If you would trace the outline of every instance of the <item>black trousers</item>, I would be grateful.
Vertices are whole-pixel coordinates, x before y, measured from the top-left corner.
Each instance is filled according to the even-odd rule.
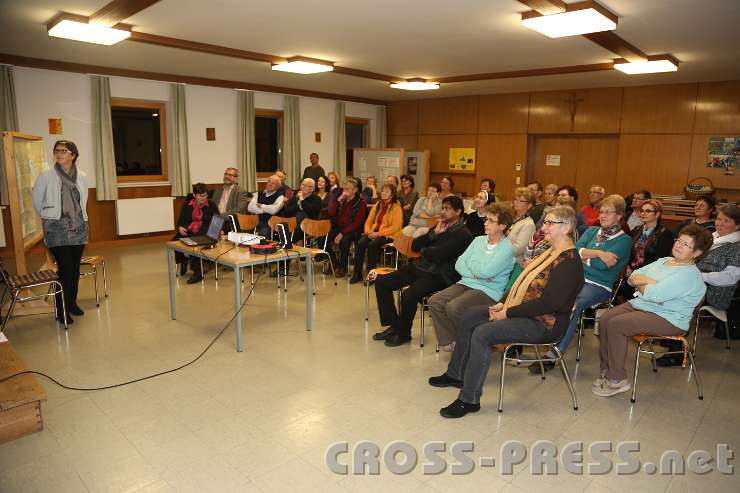
[[[354,276],[362,276],[363,272],[363,263],[367,253],[367,270],[369,271],[375,268],[378,263],[382,246],[393,241],[391,238],[381,236],[371,240],[367,235],[363,235],[358,241],[355,248],[355,255]]]
[[[338,264],[337,264],[339,268],[347,269],[349,260],[349,251],[351,244],[355,242],[359,238],[360,234],[359,232],[353,232],[343,235],[339,243],[340,257]],[[341,231],[339,228],[333,228],[328,235],[327,248],[330,252],[333,252],[332,247],[335,239]],[[336,263],[335,255],[332,253],[332,260]]]
[[[419,271],[413,264],[406,264],[397,271],[386,275],[379,276],[375,282],[375,289],[381,324],[383,326],[391,326],[401,335],[410,336],[418,305],[424,297],[448,287],[449,283],[440,276]],[[393,297],[393,291],[409,286],[401,293],[401,310],[398,314]]]
[[[77,300],[80,270],[80,264],[85,245],[71,245],[54,247],[49,249],[58,267],[58,275],[64,291],[64,303],[67,311],[77,305]],[[56,294],[57,316],[62,317],[62,300],[61,295]]]

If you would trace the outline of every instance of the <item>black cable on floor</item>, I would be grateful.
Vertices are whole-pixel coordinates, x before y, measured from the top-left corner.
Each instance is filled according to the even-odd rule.
[[[1,384],[13,378],[26,374],[31,374],[43,377],[51,381],[60,387],[68,390],[85,391],[93,391],[104,390],[123,386],[139,382],[178,371],[191,365],[199,360],[223,334],[231,324],[241,313],[244,307],[249,300],[259,280],[262,276],[261,272],[255,281],[246,297],[235,314],[231,317],[220,331],[202,351],[199,355],[192,360],[182,365],[175,368],[125,382],[99,387],[74,387],[65,385],[49,375],[35,370],[27,370],[11,375],[0,380]],[[267,265],[266,257],[263,265]]]

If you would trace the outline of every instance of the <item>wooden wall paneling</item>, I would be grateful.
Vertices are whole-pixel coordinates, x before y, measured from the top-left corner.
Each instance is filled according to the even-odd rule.
[[[387,138],[388,147],[393,148],[416,149],[418,148],[418,135],[389,135]]]
[[[569,184],[575,186],[578,163],[579,138],[565,135],[556,136],[536,136],[534,143],[534,152],[529,159],[528,165],[533,171],[534,180],[539,181],[543,186],[550,183],[561,185]],[[560,166],[546,166],[546,155],[560,155]]]
[[[463,97],[421,100],[419,107],[419,134],[476,134],[478,130],[478,96],[467,96]]]
[[[419,100],[412,100],[410,101],[399,101],[390,103],[387,109],[387,129],[389,135],[415,135],[419,133]]]
[[[536,134],[565,134],[571,132],[571,105],[566,100],[573,95],[576,91],[551,91],[549,92],[534,92],[530,96],[529,122],[528,129],[529,133]]]
[[[480,159],[480,151],[477,147],[477,135],[420,135],[418,149],[430,150],[430,180],[437,181],[444,175],[450,174],[455,182],[455,191],[459,192],[463,192],[469,195],[478,188],[475,186],[476,174],[471,174],[456,173],[452,174],[448,172],[449,148],[454,147],[471,147],[476,148],[476,162]]]
[[[618,134],[620,130],[623,88],[606,88],[576,91],[576,98],[584,100],[576,104],[576,109],[574,125],[574,133],[597,134],[601,133]]]
[[[116,206],[115,201],[98,201],[95,194],[97,190],[90,188],[88,194],[88,201],[87,208],[89,232],[89,241],[92,242],[113,240],[117,238]]]
[[[521,178],[521,186],[525,185],[526,180],[527,134],[489,135],[479,135],[478,140],[476,177],[476,186],[484,177],[493,178],[496,183],[496,192],[501,200],[511,200],[514,188],[520,185],[516,185],[516,175]],[[521,163],[522,167],[521,171],[517,173],[515,169],[515,163]]]
[[[592,185],[600,185],[605,187],[607,194],[615,193],[616,173],[619,149],[619,135],[611,136],[591,136],[578,138],[578,153],[575,186],[579,193],[579,204],[585,206],[588,202],[588,191]]]
[[[638,189],[646,189],[655,194],[661,194],[682,195],[687,181],[691,153],[692,135],[626,135],[622,134],[620,138],[616,183],[616,192],[623,195]]]
[[[702,133],[729,134],[740,135],[740,81],[729,81],[725,82],[711,82],[699,84],[695,118],[694,133]]]
[[[529,113],[529,93],[519,93],[516,94],[484,95],[479,97],[478,116],[478,134],[519,134],[527,132]]]
[[[707,150],[708,141],[712,137],[729,136],[738,136],[738,132],[733,135],[703,134],[694,134],[692,140],[690,165],[688,175],[688,179],[699,177],[706,177],[711,180],[715,188],[725,190],[718,190],[716,197],[724,197],[723,193],[728,190],[735,190],[740,191],[740,171],[736,170],[736,175],[725,175],[723,169],[713,168],[708,168],[705,164],[709,161]]]
[[[694,125],[694,119],[697,95],[697,83],[632,87],[624,87],[621,132],[625,134],[686,134],[691,133]]]

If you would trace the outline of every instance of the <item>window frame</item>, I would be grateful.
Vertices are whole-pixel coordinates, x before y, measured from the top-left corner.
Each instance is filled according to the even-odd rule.
[[[273,175],[277,171],[283,169],[283,165],[282,154],[284,146],[284,112],[280,110],[275,110],[255,109],[255,119],[258,117],[263,117],[274,118],[278,120],[279,136],[278,142],[279,144],[278,155],[277,170],[268,172],[260,171],[256,172],[257,179],[266,179]],[[255,161],[255,169],[257,165]]]
[[[111,112],[114,107],[155,110],[159,113],[160,131],[160,156],[162,173],[155,175],[135,175],[117,176],[117,183],[148,182],[169,182],[168,150],[167,129],[167,117],[166,102],[160,101],[135,99],[129,98],[111,98]]]
[[[371,148],[370,132],[371,120],[366,118],[350,117],[345,116],[345,127],[347,123],[354,124],[358,124],[363,125],[363,145],[355,148]],[[351,175],[349,169],[347,171],[348,176],[354,176],[354,162]],[[345,147],[346,145],[346,136],[345,138]],[[345,129],[345,135],[346,133],[346,127]]]

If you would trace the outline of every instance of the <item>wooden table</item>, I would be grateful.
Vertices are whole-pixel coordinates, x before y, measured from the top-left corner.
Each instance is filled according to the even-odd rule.
[[[34,432],[40,431],[43,427],[41,411],[41,401],[46,400],[46,394],[33,375],[25,374],[14,378],[0,384],[0,444]],[[4,378],[27,369],[9,342],[2,342],[0,346],[0,378]]]
[[[307,270],[306,283],[306,330],[310,332],[312,327],[313,283],[313,271],[311,259],[311,250],[300,246],[294,246],[289,250],[284,250],[271,254],[264,255],[250,253],[249,247],[243,246],[235,248],[233,243],[225,241],[219,242],[214,248],[192,247],[178,241],[171,241],[166,244],[168,265],[170,303],[172,320],[176,320],[175,281],[175,270],[176,266],[174,258],[177,251],[233,268],[234,272],[234,313],[238,313],[242,306],[241,285],[241,268],[270,264],[290,259],[295,260],[302,258],[306,259]],[[236,318],[236,344],[238,353],[243,351],[241,313]]]

